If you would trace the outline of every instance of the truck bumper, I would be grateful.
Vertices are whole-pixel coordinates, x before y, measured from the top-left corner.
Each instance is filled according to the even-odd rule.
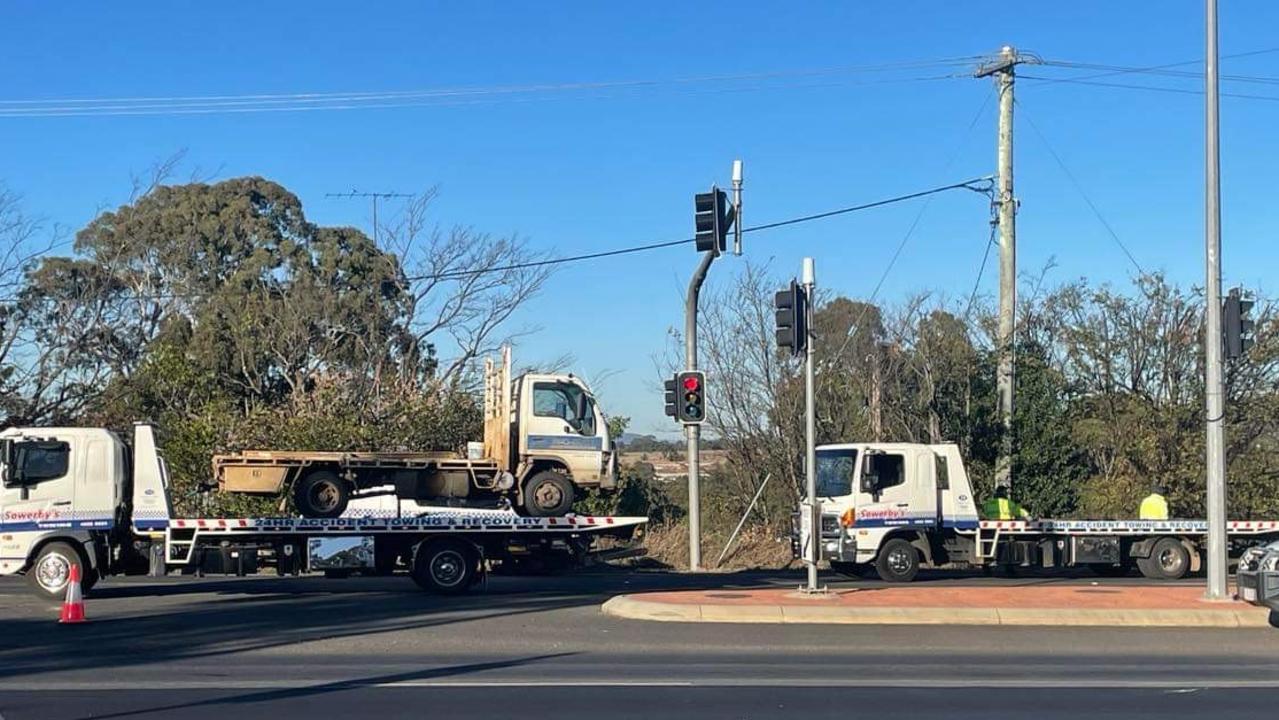
[[[856,561],[857,548],[855,539],[849,536],[838,524],[838,516],[830,515],[824,515],[822,521],[821,541],[819,546],[820,552],[820,559],[829,562],[846,562],[851,563]],[[791,544],[792,556],[796,559],[802,559],[802,552],[798,514],[792,514]]]
[[[1247,603],[1279,611],[1279,571],[1240,571],[1236,576],[1239,597]]]

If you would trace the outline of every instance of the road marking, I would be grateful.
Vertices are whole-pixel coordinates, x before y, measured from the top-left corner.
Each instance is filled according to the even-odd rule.
[[[888,678],[815,680],[792,678],[761,678],[742,677],[698,680],[643,680],[615,679],[568,681],[538,680],[406,680],[385,682],[357,680],[310,681],[270,680],[201,680],[120,682],[116,681],[0,681],[0,691],[13,692],[24,691],[47,692],[85,691],[255,690],[331,689],[338,690],[379,689],[554,688],[679,688],[766,687],[922,689],[918,680]],[[1149,680],[1059,679],[996,680],[974,679],[929,679],[927,689],[975,688],[980,689],[1156,689],[1180,693],[1196,692],[1206,689],[1279,689],[1279,679],[1229,680]]]

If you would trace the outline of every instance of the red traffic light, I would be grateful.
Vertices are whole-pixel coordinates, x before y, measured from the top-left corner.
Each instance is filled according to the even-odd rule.
[[[686,391],[698,391],[700,384],[698,377],[690,375],[683,378],[683,386]]]

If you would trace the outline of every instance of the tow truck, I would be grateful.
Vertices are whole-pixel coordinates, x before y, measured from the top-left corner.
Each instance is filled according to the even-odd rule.
[[[162,575],[174,570],[192,572],[210,555],[234,559],[240,569],[273,566],[280,574],[374,566],[370,569],[387,573],[402,565],[423,590],[458,595],[477,585],[492,567],[534,559],[581,562],[593,553],[594,540],[607,535],[629,540],[648,519],[643,517],[596,517],[571,514],[545,517],[523,517],[510,510],[439,509],[406,514],[398,506],[388,512],[367,511],[336,518],[275,517],[183,518],[174,516],[168,471],[150,424],[135,423],[131,447],[111,430],[100,428],[9,428],[0,434],[0,575],[24,574],[35,593],[53,599],[64,595],[72,566],[80,566],[85,590],[110,575]]]
[[[953,444],[851,443],[819,446],[815,451],[820,521],[797,524],[792,546],[796,557],[805,557],[803,526],[818,526],[819,557],[840,573],[859,575],[873,571],[887,582],[910,582],[922,567],[1087,567],[1102,576],[1123,576],[1135,568],[1150,579],[1176,580],[1200,569],[1208,522],[1200,519],[1141,520],[1061,520],[1049,519],[983,520],[958,447]],[[1247,549],[1279,539],[1279,520],[1244,520],[1228,522],[1227,537],[1231,558],[1239,558]]]

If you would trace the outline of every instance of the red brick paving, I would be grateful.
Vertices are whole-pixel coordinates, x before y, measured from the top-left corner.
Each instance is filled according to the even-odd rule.
[[[1203,600],[1204,587],[1180,585],[1060,585],[1032,584],[1013,586],[960,586],[914,585],[833,590],[823,596],[801,596],[794,588],[736,589],[642,593],[631,595],[637,600],[681,605],[770,606],[890,607],[907,608],[1014,608],[1037,609],[1157,609],[1235,610],[1251,607],[1241,602],[1208,602]]]

